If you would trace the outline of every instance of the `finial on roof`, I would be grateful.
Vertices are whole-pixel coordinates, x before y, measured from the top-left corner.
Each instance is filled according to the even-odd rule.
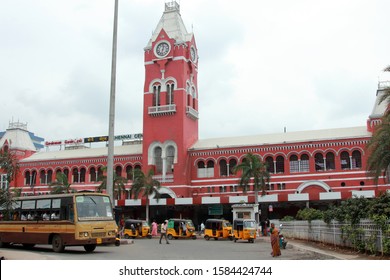
[[[165,12],[175,11],[179,11],[180,13],[180,5],[175,1],[169,1],[171,2],[166,2],[165,5]]]

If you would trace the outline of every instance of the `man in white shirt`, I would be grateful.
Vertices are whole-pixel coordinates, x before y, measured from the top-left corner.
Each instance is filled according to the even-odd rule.
[[[159,244],[161,244],[161,241],[163,237],[165,237],[166,243],[167,244],[171,244],[168,241],[166,233],[167,232],[167,228],[168,220],[165,220],[163,224],[161,226],[160,234],[161,232]]]

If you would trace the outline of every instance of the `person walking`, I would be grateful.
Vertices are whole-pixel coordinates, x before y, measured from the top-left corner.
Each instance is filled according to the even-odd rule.
[[[166,243],[166,244],[170,244],[167,238],[166,231],[167,233],[167,228],[168,220],[165,220],[163,224],[161,226],[160,233],[160,237],[159,244],[162,244],[161,241],[163,237],[165,237]]]
[[[271,239],[271,244],[272,250],[271,255],[274,257],[276,257],[281,255],[280,245],[279,244],[279,230],[275,227],[274,223],[271,223],[270,231]]]
[[[158,226],[155,220],[153,220],[152,225],[152,233],[151,231],[152,236],[157,236],[158,234]]]

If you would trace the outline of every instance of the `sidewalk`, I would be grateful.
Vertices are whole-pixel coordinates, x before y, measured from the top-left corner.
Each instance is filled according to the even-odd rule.
[[[297,250],[305,251],[309,251],[320,255],[327,256],[337,259],[342,260],[363,260],[376,259],[380,259],[380,257],[370,256],[362,254],[359,254],[355,252],[341,249],[342,248],[333,247],[329,245],[302,240],[294,239],[287,239],[287,248],[294,248]],[[270,236],[261,236],[257,238],[257,241],[264,242],[270,242]]]

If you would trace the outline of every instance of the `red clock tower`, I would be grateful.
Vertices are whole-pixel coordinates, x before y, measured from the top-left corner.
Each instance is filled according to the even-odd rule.
[[[188,148],[198,140],[198,99],[197,76],[198,55],[194,35],[187,32],[180,14],[180,5],[174,1],[165,4],[165,10],[152,36],[144,50],[145,68],[143,125],[143,162],[144,172],[153,167],[156,177],[165,185],[189,185],[190,175],[188,156]]]

